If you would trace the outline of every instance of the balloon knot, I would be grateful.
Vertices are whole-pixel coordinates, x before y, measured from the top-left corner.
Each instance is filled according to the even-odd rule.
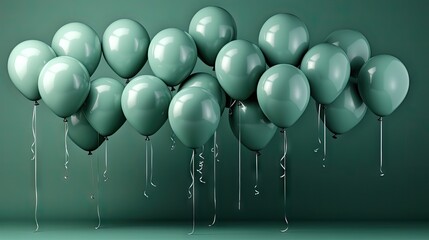
[[[145,141],[150,141],[150,140],[149,136],[146,136]]]
[[[36,100],[35,99],[34,106],[38,106],[39,104],[40,103]]]
[[[335,139],[338,139],[338,135],[334,134],[332,137]]]
[[[126,79],[126,82],[124,83],[128,84],[130,81],[130,79]]]
[[[258,156],[262,155],[260,154],[262,153],[258,150],[254,152],[256,153],[255,154]]]
[[[92,152],[90,151],[88,151],[88,155],[92,155]]]
[[[285,128],[281,128],[280,131],[280,133],[284,133],[285,132]]]
[[[378,121],[382,121],[382,117],[380,117],[379,116]]]
[[[65,122],[68,122],[67,118],[65,118],[64,117],[63,122],[67,123]]]
[[[213,66],[212,71],[215,71],[215,66]]]
[[[173,85],[172,87],[171,85],[170,90],[172,92],[176,90]]]
[[[104,137],[104,138],[107,142],[109,140],[107,136]]]

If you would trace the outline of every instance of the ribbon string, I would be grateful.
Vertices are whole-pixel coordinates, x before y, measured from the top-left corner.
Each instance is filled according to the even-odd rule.
[[[175,135],[173,131],[170,137],[170,141],[171,139],[172,144],[170,148],[170,149],[172,152],[175,148],[176,146]]]
[[[317,127],[318,131],[317,129],[318,143],[318,147],[314,149],[315,154],[316,153],[318,152],[320,147],[322,143],[320,137],[320,126],[321,110],[321,105],[319,102],[318,106],[317,119]]]
[[[204,149],[204,144],[202,147],[201,153],[199,154],[199,158],[201,159],[198,164],[199,168],[198,167],[197,171],[200,175],[199,181],[203,184],[207,183],[203,180],[203,179],[204,159],[205,161],[204,155],[203,157]]]
[[[64,140],[65,156],[65,160],[64,164],[65,172],[64,179],[68,180],[68,169],[69,159],[68,142],[67,140],[69,128],[68,126],[68,122],[66,118],[64,118],[64,132],[65,132],[64,136]]]
[[[32,128],[33,142],[31,146],[31,151],[33,155],[31,159],[32,160],[34,161],[34,181],[35,201],[34,218],[36,227],[35,231],[37,232],[39,230],[38,215],[38,193],[37,172],[37,107],[38,103],[39,102],[35,101],[33,109],[32,118]]]
[[[284,149],[283,155],[280,161],[283,161],[283,165],[281,164],[283,171],[283,175],[280,177],[283,178],[283,193],[284,215],[284,219],[286,226],[286,228],[282,230],[281,231],[281,232],[285,232],[288,230],[289,224],[287,217],[287,202],[286,179],[286,157],[288,149],[287,141],[287,137],[286,130],[282,128],[281,132],[283,135],[283,151]]]
[[[384,176],[383,167],[383,118],[381,117],[379,118],[380,126],[380,166],[379,170],[380,172],[380,176],[382,177]]]
[[[155,183],[153,181],[153,146],[152,141],[149,141],[150,145],[150,162],[151,166],[150,171],[150,183],[153,187],[157,187]]]
[[[194,186],[194,171],[193,173],[192,168],[194,165],[195,151],[194,149],[190,162],[190,171],[191,181],[192,179],[190,186],[188,188],[188,197],[189,199],[193,197],[193,194],[191,190]]]
[[[99,170],[99,166],[97,163],[97,169],[96,178],[94,175],[94,169],[93,165],[94,157],[92,157],[91,158],[92,154],[90,151],[88,154],[90,157],[91,174],[93,188],[93,192],[90,196],[90,197],[92,200],[96,200],[96,208],[98,221],[98,225],[95,228],[96,230],[100,228],[101,224],[101,219],[99,203],[99,178],[98,174]]]
[[[212,223],[208,225],[210,227],[215,225],[217,217],[217,192],[216,187],[217,183],[216,174],[216,165],[218,161],[218,154],[217,135],[217,131],[215,131],[213,141],[213,147],[211,150],[212,153],[213,151],[213,197],[214,209],[214,213]]]
[[[323,144],[324,150],[322,162],[323,165],[321,165],[325,168],[326,167],[325,163],[327,156],[326,138],[326,111],[325,107],[323,107],[324,109],[323,117],[324,119],[324,124],[323,139],[324,137]]]
[[[187,234],[190,235],[194,234],[195,230],[195,177],[194,179],[195,171],[195,161],[194,161],[196,149],[193,149],[191,160],[190,162],[192,166],[191,171],[190,169],[192,183],[191,184],[189,189],[192,187],[192,225],[192,231]]]
[[[260,154],[260,152],[256,152],[255,155],[255,187],[254,185],[255,196],[258,195],[259,195],[258,186],[259,176],[258,169],[259,167],[258,158]]]
[[[103,173],[104,182],[106,182],[108,179],[107,173],[108,169],[108,140],[109,140],[106,136],[105,139],[105,169]]]
[[[243,105],[241,101],[239,101],[238,104],[239,109],[238,113],[239,121],[239,135],[238,152],[239,156],[238,161],[238,183],[239,187],[238,185],[238,210],[241,210],[241,114],[240,107],[241,109]],[[235,104],[235,99],[233,103]]]
[[[147,193],[148,185],[148,143],[150,140],[150,138],[148,137],[146,137],[145,142],[145,184],[144,195],[147,199],[149,197]]]

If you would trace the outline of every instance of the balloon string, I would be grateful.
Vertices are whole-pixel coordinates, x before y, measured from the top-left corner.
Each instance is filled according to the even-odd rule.
[[[173,131],[170,137],[170,141],[171,139],[172,144],[170,148],[171,151],[175,149],[176,146],[175,135]]]
[[[195,229],[195,180],[194,176],[195,172],[195,161],[194,163],[195,154],[196,150],[194,148],[193,150],[191,160],[192,168],[190,172],[191,172],[191,175],[192,183],[190,187],[192,187],[192,206],[193,204],[192,210],[193,208],[192,217],[193,221],[192,222],[192,231],[187,235],[191,235],[194,233]]]
[[[68,170],[69,158],[68,143],[67,138],[69,129],[68,127],[68,123],[67,119],[64,119],[64,127],[65,131],[64,138],[65,156],[65,161],[64,165],[65,171],[64,179],[68,180]]]
[[[319,150],[319,148],[322,143],[320,137],[320,126],[321,110],[321,105],[319,102],[318,106],[317,121],[318,119],[317,123],[317,127],[318,131],[317,130],[318,142],[318,147],[314,149],[314,152],[318,152]]]
[[[324,152],[322,161],[323,167],[326,167],[325,163],[327,156],[326,138],[326,110],[324,106],[324,111],[323,115],[324,121],[324,125],[323,138],[324,138],[323,142]]]
[[[238,185],[239,190],[238,195],[238,209],[241,210],[241,113],[240,109],[242,106],[242,104],[240,100],[238,103],[239,111],[238,110],[239,123],[239,135],[238,152],[239,156],[238,161],[238,179],[239,182]],[[235,104],[235,99],[234,102]]]
[[[214,209],[214,213],[212,223],[208,225],[209,227],[214,226],[215,222],[216,224],[217,212],[217,200],[216,181],[217,181],[216,176],[216,164],[218,160],[217,157],[218,157],[217,135],[217,131],[215,131],[214,136],[213,145],[213,149],[212,147],[211,152],[213,152],[213,176],[214,180],[213,187],[213,197]]]
[[[150,139],[148,138],[150,137],[146,137],[145,142],[145,184],[144,195],[147,199],[149,197],[147,193],[148,185],[148,143]]]
[[[206,183],[203,179],[203,173],[204,165],[204,161],[205,159],[203,155],[204,151],[204,144],[202,147],[201,154],[200,152],[199,156],[201,160],[198,164],[199,168],[198,167],[197,171],[200,175],[199,181],[204,184]]]
[[[237,101],[238,100],[234,100],[230,103],[229,110],[229,115],[232,115],[233,111],[233,108]]]
[[[380,126],[380,167],[379,172],[380,170],[380,176],[382,177],[384,176],[383,167],[383,121],[382,117],[379,118]]]
[[[31,146],[31,151],[33,154],[33,156],[31,160],[34,160],[34,180],[35,200],[34,218],[36,226],[35,232],[36,231],[37,232],[39,228],[38,217],[38,194],[37,173],[37,106],[38,104],[36,100],[33,108],[32,121],[32,128],[33,142]]]
[[[155,183],[153,181],[153,146],[152,141],[149,140],[150,146],[150,162],[151,166],[150,173],[150,183],[153,187],[157,187]]]
[[[104,181],[105,183],[108,179],[107,173],[108,169],[108,139],[109,138],[105,137],[105,164],[105,169],[103,173]]]
[[[283,167],[282,165],[283,171],[283,176],[282,174],[283,180],[283,188],[284,212],[284,219],[286,226],[286,228],[282,230],[281,231],[281,232],[285,232],[288,230],[289,224],[287,217],[287,200],[286,181],[286,157],[288,148],[286,130],[284,129],[282,129],[283,137],[283,147],[284,151],[283,156],[281,160],[283,160]]]
[[[96,180],[97,178],[97,185],[95,181],[93,162],[94,161],[94,157],[90,157],[91,173],[92,182],[93,188],[93,192],[90,197],[92,200],[96,200],[96,207],[98,220],[98,224],[95,228],[96,230],[100,228],[101,224],[101,219],[100,212],[98,194],[99,196],[99,181],[98,172],[97,170],[97,175]],[[99,171],[99,167],[97,163],[97,168]],[[87,155],[91,156],[92,154],[90,153]]]
[[[193,197],[193,195],[191,191],[192,187],[193,189],[194,183],[194,171],[193,173],[192,168],[194,164],[194,159],[195,151],[194,149],[190,162],[190,174],[192,181],[189,187],[188,188],[188,197],[189,199]]]
[[[260,154],[261,153],[257,152],[255,154],[255,187],[254,185],[255,196],[258,195],[259,195],[258,186],[259,175],[258,171],[259,165],[258,161],[258,157]]]

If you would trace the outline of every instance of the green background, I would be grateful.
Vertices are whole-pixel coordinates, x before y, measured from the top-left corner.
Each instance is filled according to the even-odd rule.
[[[65,1],[43,0],[39,1],[1,0],[0,8],[0,220],[11,221],[32,220],[34,210],[33,167],[30,148],[32,142],[31,127],[32,104],[15,89],[7,74],[7,59],[14,46],[27,39],[35,39],[50,43],[55,32],[66,23],[79,21],[89,25],[101,36],[108,25],[119,18],[132,18],[145,26],[151,38],[162,29],[175,27],[186,30],[194,13],[208,5],[221,6],[231,13],[237,24],[238,38],[256,42],[260,28],[266,19],[279,12],[294,13],[306,23],[310,33],[311,46],[323,41],[328,34],[337,29],[349,28],[361,31],[369,40],[373,54],[391,54],[401,59],[408,69],[410,77],[410,90],[403,104],[384,121],[384,165],[385,177],[381,178],[378,171],[379,141],[379,128],[376,116],[368,112],[361,124],[337,140],[328,137],[328,153],[327,168],[322,168],[322,155],[312,152],[317,145],[317,125],[316,108],[313,100],[298,123],[288,130],[289,141],[288,168],[288,216],[291,221],[300,220],[429,220],[429,186],[428,131],[429,109],[425,105],[429,83],[426,72],[429,53],[429,35],[427,7],[423,1],[370,0],[350,1],[333,0],[281,1],[271,0],[259,1],[193,0],[171,1],[164,0],[150,1],[91,1],[85,0]],[[154,180],[158,187],[149,189],[150,198],[144,198],[144,139],[127,123],[109,139],[109,182],[100,182],[100,202],[102,218],[106,220],[189,220],[191,216],[191,202],[187,197],[187,188],[190,182],[189,165],[191,151],[178,142],[175,150],[170,151],[170,139],[171,129],[168,123],[153,137],[154,149]],[[42,101],[38,109],[39,177],[39,220],[90,220],[96,218],[95,203],[89,196],[94,190],[91,180],[89,157],[70,141],[69,181],[64,181],[64,132],[62,119],[55,116]],[[235,220],[282,220],[282,185],[279,162],[282,152],[281,134],[277,134],[260,156],[260,196],[253,196],[254,172],[254,154],[243,148],[243,172],[242,211],[237,211],[237,172],[238,144],[229,127],[225,110],[218,133],[220,151],[218,169],[218,221]],[[207,144],[206,151],[205,185],[197,183],[197,220],[209,223],[213,214],[212,193],[212,157]],[[119,78],[102,60],[92,79],[104,76]],[[103,145],[94,153],[100,164],[100,180],[102,176]],[[211,71],[199,59],[195,71]],[[151,74],[147,63],[139,74]]]

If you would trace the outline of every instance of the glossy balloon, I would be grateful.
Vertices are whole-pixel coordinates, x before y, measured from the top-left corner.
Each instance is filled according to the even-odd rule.
[[[72,115],[72,114],[77,112],[84,102],[89,93],[90,87],[90,77],[85,67],[76,59],[66,56],[60,56],[49,61],[42,70],[39,77],[38,84],[39,91],[42,99],[51,110],[58,116],[64,118]]]
[[[149,46],[148,55],[148,60],[153,73],[162,80],[169,86],[175,86],[179,84],[189,76],[195,66],[197,58],[197,48],[195,43],[189,34],[181,30],[174,28],[170,28],[161,31],[153,38]]]
[[[104,139],[90,124],[81,110],[67,118],[68,124],[69,129],[68,136],[77,146],[86,151],[94,151],[103,143]]]
[[[301,69],[307,77],[310,85],[311,95],[316,101],[322,104],[330,104],[338,97],[347,84],[350,76],[350,64],[347,56],[344,51],[340,48],[331,44],[323,43],[311,48],[305,55],[301,64]]]
[[[11,80],[18,90],[28,99],[32,101],[39,100],[41,97],[38,88],[38,81],[39,75],[42,69],[47,62],[57,56],[51,47],[41,41],[33,40],[27,40],[17,45],[12,51],[8,60],[8,72]]]
[[[199,58],[206,64],[213,67],[215,64],[216,57],[222,47],[229,42],[236,39],[237,32],[235,20],[233,18],[231,14],[222,8],[214,6],[210,6],[199,10],[193,17],[189,26],[189,33],[195,41],[198,51]]]
[[[353,30],[345,29],[341,29],[343,30],[338,30],[333,32],[327,37],[325,41],[332,44],[337,46],[344,50],[344,51],[348,57],[351,67],[351,76],[357,76],[361,68],[365,62],[369,59],[371,55],[371,51],[369,43],[365,36],[361,33],[357,31]]]
[[[364,103],[359,94],[357,85],[350,82],[343,91],[337,98],[334,102],[330,104],[325,106],[325,110],[321,110],[323,116],[323,111],[326,113],[326,126],[332,133],[337,134],[343,134],[349,131],[355,127],[364,117],[367,111],[367,107]]]
[[[169,108],[169,121],[173,131],[180,141],[186,146],[193,149],[199,148],[207,142],[217,129],[220,119],[220,109],[218,104],[213,95],[204,89],[200,88],[185,88],[177,93],[173,98]]]
[[[185,88],[194,87],[198,87],[203,88],[211,93],[216,99],[220,107],[221,112],[222,112],[226,105],[226,97],[225,93],[219,83],[215,77],[207,73],[203,73],[201,72],[199,73],[195,73],[188,77],[180,86],[179,91]]]
[[[101,135],[105,137],[109,136],[116,132],[123,124],[126,120],[122,111],[121,104],[121,98],[124,87],[121,83],[114,79],[104,77],[91,81],[89,94],[83,106],[83,111],[87,119],[93,128]]]
[[[86,68],[90,76],[94,73],[100,61],[102,51],[101,46],[100,40],[96,32],[90,27],[82,23],[74,22],[65,25],[58,30],[55,34],[52,41],[52,47],[58,56],[69,56],[74,58],[80,61]]]
[[[252,97],[247,100],[242,102],[244,107],[240,107],[237,102],[232,108],[232,113],[229,117],[230,126],[236,138],[239,139],[239,128],[241,128],[241,143],[245,146],[252,151],[259,151],[266,147],[273,137],[277,131],[277,127],[272,123],[269,120],[264,114],[260,108],[257,101],[256,97]]]
[[[266,69],[266,64],[265,59],[260,49],[254,44],[244,40],[235,40],[225,45],[220,51],[216,59],[215,67],[217,79],[224,90],[231,98],[242,101],[250,97],[255,92],[258,81],[260,77]]]
[[[135,76],[143,67],[147,60],[147,55],[150,38],[145,28],[138,22],[128,19],[119,19],[108,26],[103,35],[102,45],[104,57],[111,68],[121,77],[127,79]]]
[[[292,126],[301,116],[304,112],[308,104],[310,97],[310,89],[308,81],[305,75],[297,68],[288,64],[279,64],[268,69],[260,78],[257,89],[257,96],[260,107],[270,121],[280,128],[287,128]]]
[[[141,134],[145,136],[150,136],[156,133],[161,128],[168,118],[168,108],[172,98],[171,92],[165,83],[157,77],[148,75],[135,77],[130,83],[128,83],[123,92],[121,101],[122,109],[127,120],[130,124],[133,127]]]
[[[379,56],[372,57],[362,68],[359,74],[358,83],[359,92],[367,106],[378,116],[386,116],[391,114],[402,102],[406,97],[409,87],[409,75],[407,69],[401,61],[395,57],[388,55],[377,55]]]
[[[291,14],[276,14],[268,19],[263,25],[259,33],[259,39],[258,44],[266,58],[268,65],[271,66],[278,64],[289,64],[297,66],[308,49],[309,45],[309,33],[305,24],[297,17]]]

